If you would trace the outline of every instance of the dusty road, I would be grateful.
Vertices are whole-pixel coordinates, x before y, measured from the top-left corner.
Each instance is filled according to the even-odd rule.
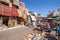
[[[19,27],[17,28],[10,29],[8,30],[0,31],[0,40],[24,40],[25,36],[33,31],[32,30],[31,28],[23,27]]]
[[[1,31],[0,32],[0,40],[25,40],[23,39],[27,36],[26,35],[32,32],[32,28],[22,27],[23,26],[19,27],[7,30]],[[55,36],[54,37],[55,33],[54,31],[52,32],[50,33],[52,34],[47,34],[46,36],[47,40],[57,40]]]

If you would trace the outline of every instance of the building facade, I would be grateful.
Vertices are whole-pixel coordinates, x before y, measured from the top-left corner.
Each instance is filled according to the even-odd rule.
[[[8,22],[10,19],[8,18],[13,17],[13,19],[16,19],[16,17],[18,17],[18,11],[17,11],[18,8],[17,8],[18,6],[13,4],[10,4],[11,2],[10,0],[0,0],[0,5],[1,7],[0,7],[0,17],[2,17],[3,20],[2,21],[3,21],[3,24],[8,25]],[[10,7],[11,6],[11,7]],[[17,6],[17,7],[16,6]],[[11,18],[12,19],[12,18]]]
[[[8,3],[11,1],[9,0],[0,0],[7,3]]]

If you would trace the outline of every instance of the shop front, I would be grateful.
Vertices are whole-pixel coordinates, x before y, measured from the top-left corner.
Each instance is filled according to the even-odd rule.
[[[0,3],[0,7],[1,5],[0,10],[0,17],[2,18],[3,24],[6,24],[4,25],[8,26],[8,22],[13,19],[13,20],[17,21],[18,13],[17,8],[14,6],[10,8],[10,7],[4,4]]]

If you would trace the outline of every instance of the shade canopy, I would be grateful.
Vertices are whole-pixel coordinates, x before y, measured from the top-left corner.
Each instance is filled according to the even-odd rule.
[[[18,12],[16,7],[12,6],[14,7],[5,6],[7,5],[0,4],[0,15],[9,16],[18,16]]]

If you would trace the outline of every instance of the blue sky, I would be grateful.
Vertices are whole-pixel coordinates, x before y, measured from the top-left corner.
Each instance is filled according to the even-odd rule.
[[[53,11],[53,10],[57,11],[57,8],[60,8],[60,0],[19,0],[25,3],[26,9],[27,7],[29,11],[36,12],[39,14],[41,14],[41,15],[46,17],[49,13],[49,11]]]

